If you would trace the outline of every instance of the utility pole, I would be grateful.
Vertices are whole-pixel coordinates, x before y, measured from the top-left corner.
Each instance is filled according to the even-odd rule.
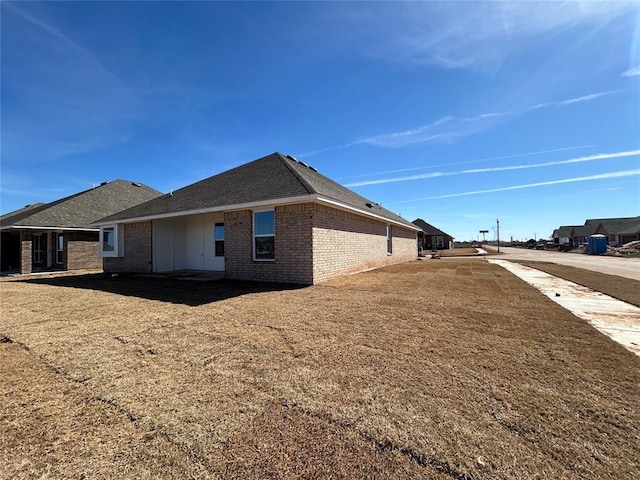
[[[499,227],[499,219],[496,220],[497,226],[497,242],[498,246],[497,250],[499,254],[500,252],[500,244]]]

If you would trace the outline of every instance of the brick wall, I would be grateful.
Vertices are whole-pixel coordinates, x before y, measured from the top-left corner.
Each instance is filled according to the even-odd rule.
[[[32,236],[31,232],[27,231],[22,231],[21,234],[21,274],[28,274],[32,272]]]
[[[253,261],[253,212],[249,210],[225,212],[225,274],[227,278],[262,281],[309,284],[313,283],[312,258],[312,231],[313,203],[275,207],[275,261]]]
[[[65,235],[67,237],[66,241],[67,251],[67,270],[88,269],[102,269],[102,259],[99,252],[99,232],[70,232]]]
[[[252,210],[225,212],[225,274],[227,278],[249,280],[310,284],[324,281],[335,276],[374,267],[412,260],[417,257],[417,244],[415,231],[392,225],[393,255],[387,255],[386,223],[317,204],[307,203],[276,207],[275,262],[253,261]]]
[[[105,272],[151,273],[152,269],[152,222],[141,222],[136,223],[120,225],[120,229],[124,226],[124,257],[107,257],[103,258],[103,267]]]
[[[417,255],[416,232],[392,224],[392,255],[387,254],[386,223],[381,221],[321,205],[315,205],[313,225],[313,279],[316,284],[338,275],[391,264],[399,263],[415,259]]]

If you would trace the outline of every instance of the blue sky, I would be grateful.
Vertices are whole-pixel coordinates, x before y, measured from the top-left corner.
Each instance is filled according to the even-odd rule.
[[[130,179],[167,192],[276,151],[296,156],[329,177],[411,220],[420,217],[460,240],[476,238],[486,228],[490,239],[498,217],[502,239],[548,238],[557,225],[583,224],[584,219],[640,215],[640,2],[473,2],[359,3],[79,2],[1,2],[1,154],[0,207],[3,214],[31,203],[54,200],[107,180]]]

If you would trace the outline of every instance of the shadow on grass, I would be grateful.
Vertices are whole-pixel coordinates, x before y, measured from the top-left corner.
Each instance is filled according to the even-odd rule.
[[[297,289],[306,287],[304,285],[243,281],[223,279],[207,281],[196,281],[134,276],[121,276],[113,278],[102,274],[88,274],[84,275],[65,276],[49,278],[35,278],[18,281],[28,283],[99,291],[121,295],[192,306],[202,305],[247,294]]]

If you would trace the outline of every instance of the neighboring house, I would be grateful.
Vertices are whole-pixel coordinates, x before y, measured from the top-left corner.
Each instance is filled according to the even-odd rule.
[[[421,229],[418,235],[419,246],[424,250],[440,250],[453,248],[453,237],[449,235],[419,218],[411,222]]]
[[[640,216],[636,217],[599,219],[587,219],[584,226],[590,228],[594,231],[589,235],[600,234],[607,236],[607,244],[610,246],[615,246],[627,243],[636,240],[640,240]]]
[[[101,252],[104,258],[104,270],[108,272],[166,272],[187,270],[223,271],[225,278],[305,284],[314,284],[339,275],[383,265],[407,261],[417,258],[416,235],[419,230],[415,225],[322,175],[312,168],[290,156],[274,153],[95,222],[102,230]]]
[[[640,216],[638,217],[615,218],[599,219],[587,219],[583,225],[577,226],[562,226],[554,230],[553,237],[554,243],[560,245],[569,244],[574,247],[579,247],[588,245],[590,236],[597,234],[606,235],[608,246],[615,246],[627,243],[636,240],[640,240]]]
[[[97,269],[102,268],[102,261],[99,251],[99,229],[91,224],[97,220],[163,194],[142,184],[123,180],[115,180],[85,191],[48,203],[38,203],[0,216],[0,270],[4,273],[19,273],[26,274],[39,271],[58,270]]]
[[[569,248],[574,245],[572,245],[572,240],[574,236],[574,230],[581,227],[575,226],[561,226],[553,232],[552,237],[554,244],[560,248]]]

